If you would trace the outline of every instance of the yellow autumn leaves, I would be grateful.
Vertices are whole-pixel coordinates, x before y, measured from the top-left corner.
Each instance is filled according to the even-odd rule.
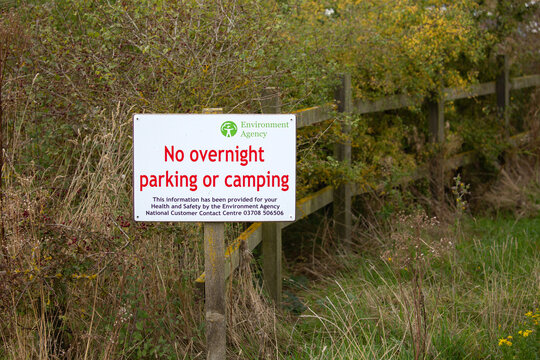
[[[365,97],[371,97],[398,92],[414,92],[424,94],[442,86],[464,86],[472,81],[476,74],[458,67],[465,61],[473,63],[480,60],[489,41],[488,35],[480,31],[473,15],[479,6],[474,1],[462,0],[449,3],[441,0],[435,0],[421,4],[413,0],[390,0],[382,2],[377,0],[339,0],[324,2],[309,0],[302,0],[291,14],[292,30],[298,36],[292,36],[297,46],[351,72],[355,79],[357,93]],[[291,39],[291,34],[287,34],[287,38]]]

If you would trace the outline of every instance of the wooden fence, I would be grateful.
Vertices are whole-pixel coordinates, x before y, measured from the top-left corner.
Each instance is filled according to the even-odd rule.
[[[508,125],[509,94],[511,90],[540,86],[540,74],[509,79],[507,55],[500,55],[497,59],[499,70],[496,81],[472,85],[465,89],[457,88],[446,88],[434,97],[427,99],[405,95],[393,95],[373,101],[352,100],[350,75],[343,75],[336,93],[337,110],[344,113],[365,114],[422,105],[426,103],[428,111],[430,142],[441,143],[445,140],[444,129],[444,102],[449,101],[487,95],[496,94],[499,117]],[[281,237],[282,230],[295,222],[261,222],[252,224],[225,249],[225,278],[229,277],[238,266],[240,249],[243,243],[251,251],[262,242],[263,264],[263,275],[266,289],[277,304],[281,301],[282,284],[281,265],[282,254]],[[296,205],[296,221],[304,218],[327,205],[333,203],[335,229],[338,240],[345,243],[350,242],[352,229],[351,212],[352,197],[372,191],[381,191],[384,187],[383,183],[372,189],[366,189],[355,184],[344,184],[336,188],[328,186],[299,200]],[[474,155],[471,151],[437,162],[440,166],[425,165],[418,168],[414,173],[402,177],[395,182],[396,186],[429,176],[435,179],[434,190],[435,196],[445,195],[442,180],[444,172],[472,163]],[[335,113],[334,103],[296,111],[298,128],[314,125],[333,118]],[[263,94],[262,107],[264,113],[281,113],[279,94],[276,89],[270,88]],[[338,161],[351,163],[351,147],[350,140],[335,144],[335,155]],[[340,124],[342,133],[347,134],[351,131],[350,125],[344,122]],[[198,285],[203,285],[205,281],[204,273],[195,280]],[[513,138],[514,142],[521,142],[528,135],[522,134]]]

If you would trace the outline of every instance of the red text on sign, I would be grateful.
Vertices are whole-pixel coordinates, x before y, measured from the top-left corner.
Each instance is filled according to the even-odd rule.
[[[261,147],[254,149],[251,145],[246,149],[240,149],[238,145],[235,150],[222,150],[224,149],[216,150],[207,150],[195,149],[190,151],[189,158],[192,162],[238,162],[241,166],[245,166],[251,162],[264,162],[264,149]],[[171,161],[172,162],[176,161],[180,162],[184,160],[184,152],[180,149],[175,151],[174,145],[164,147],[165,162]]]

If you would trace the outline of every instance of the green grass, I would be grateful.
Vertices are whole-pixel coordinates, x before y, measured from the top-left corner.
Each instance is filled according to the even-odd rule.
[[[425,318],[419,328],[426,328],[425,335],[411,335],[411,321],[415,330],[414,289],[411,272],[378,257],[358,256],[348,258],[347,270],[330,279],[326,280],[298,293],[308,307],[294,325],[289,325],[291,340],[287,347],[281,346],[282,357],[290,359],[415,359],[414,341],[424,338],[426,342],[426,359],[514,359],[531,359],[540,358],[539,326],[528,338],[519,335],[517,331],[534,327],[523,314],[539,307],[540,271],[540,217],[519,220],[501,217],[496,219],[483,218],[466,220],[459,232],[451,232],[456,243],[444,255],[427,260],[421,271],[421,287],[424,298]],[[512,334],[515,340],[512,346],[498,346],[499,339]]]

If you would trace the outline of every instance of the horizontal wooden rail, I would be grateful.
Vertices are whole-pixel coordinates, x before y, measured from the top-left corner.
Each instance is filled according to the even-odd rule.
[[[296,207],[296,221],[304,218],[318,210],[328,205],[333,202],[334,198],[334,189],[332,186],[328,186],[316,192],[305,197],[297,202]],[[295,222],[289,222],[284,224],[283,228],[290,225]]]
[[[327,105],[318,106],[300,110],[291,113],[296,114],[296,120],[297,124],[296,127],[300,128],[312,125],[328,120],[332,119],[334,116],[334,104],[325,104]]]
[[[476,155],[474,151],[469,151],[467,152],[458,154],[449,159],[445,161],[444,168],[445,171],[456,169],[462,166],[468,165],[472,164],[474,160]]]
[[[443,90],[444,100],[447,101],[469,98],[477,96],[483,96],[495,93],[496,89],[495,81],[479,84],[473,84],[466,88],[446,88]]]
[[[408,96],[410,95],[399,94],[401,95],[393,95],[372,101],[358,100],[358,99],[354,101],[353,112],[358,114],[362,114],[392,110],[418,105],[422,103],[423,99],[418,97]]]
[[[354,102],[352,111],[357,114],[364,114],[398,109],[413,106],[418,106],[422,104],[425,99],[413,96],[401,94],[399,95],[393,95],[372,101],[361,100],[357,99]],[[487,82],[479,84],[473,84],[465,88],[445,88],[443,91],[444,100],[449,101],[493,94],[497,91],[495,82]],[[297,128],[313,125],[333,118],[334,114],[334,107],[331,103],[324,105],[298,110],[294,112],[297,117]],[[510,79],[510,85],[512,90],[522,89],[529,87],[540,86],[540,74],[536,74]]]
[[[510,79],[511,89],[514,90],[525,88],[529,87],[540,86],[540,74],[536,74],[534,75],[524,76],[522,77]]]
[[[518,147],[528,143],[535,139],[533,138],[534,134],[535,133],[529,132],[522,132],[524,133],[520,133],[513,136],[508,139],[509,144],[514,147]]]

